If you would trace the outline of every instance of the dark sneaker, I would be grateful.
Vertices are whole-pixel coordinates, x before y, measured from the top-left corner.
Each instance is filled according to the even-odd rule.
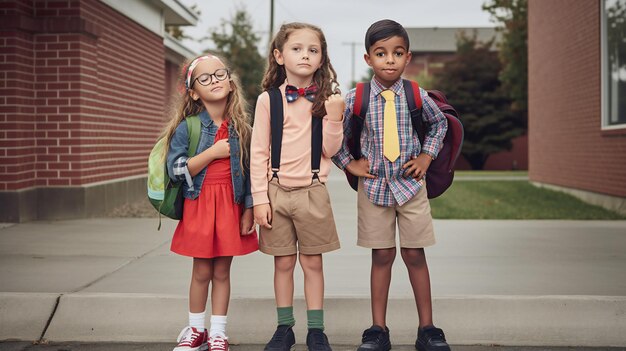
[[[308,330],[308,332],[306,340],[306,344],[309,351],[332,351],[332,350],[329,344],[328,339],[322,329],[312,328]]]
[[[431,326],[423,329],[421,328],[418,329],[418,336],[416,341],[415,346],[418,351],[450,351],[450,348],[446,341],[444,333],[442,329]]]
[[[270,341],[265,345],[264,351],[290,351],[295,344],[295,336],[292,329],[292,326],[284,325],[279,325]]]
[[[363,332],[362,339],[362,343],[356,351],[389,351],[391,348],[390,338],[389,334],[389,330],[386,326],[385,329],[375,325],[367,329]]]

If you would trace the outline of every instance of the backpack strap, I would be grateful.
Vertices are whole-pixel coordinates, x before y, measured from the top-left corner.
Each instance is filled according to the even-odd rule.
[[[422,100],[420,92],[418,83],[414,81],[403,79],[403,84],[410,113],[411,117],[412,125],[414,129],[418,134],[420,144],[424,144],[425,134],[425,130],[424,123],[422,117]]]
[[[188,157],[192,157],[195,156],[199,142],[201,131],[201,123],[200,119],[198,115],[194,115],[186,117],[188,131],[189,141]]]
[[[201,123],[200,119],[198,115],[194,115],[188,116],[185,119],[187,123],[187,129],[189,141],[189,144],[187,156],[190,158],[195,156],[199,142],[200,137],[201,133]],[[162,201],[158,209],[159,217],[159,221],[158,225],[157,230],[160,230],[162,222],[161,221],[161,208],[164,202]],[[168,180],[165,185],[165,189],[169,187],[172,182],[168,175]],[[165,166],[165,173],[167,176],[167,166]]]
[[[270,99],[270,112],[271,146],[271,169],[273,173],[272,179],[278,177],[277,171],[278,173],[280,165],[283,129],[284,118],[283,111],[282,96],[278,88],[270,88],[268,92]]]
[[[353,110],[353,115],[351,121],[352,142],[350,146],[350,152],[355,159],[361,159],[361,151],[360,138],[369,105],[371,87],[370,82],[361,82],[356,84],[355,100]]]
[[[283,100],[281,92],[278,88],[270,88],[268,92],[270,99],[270,115],[271,137],[271,169],[273,173],[272,178],[278,178],[278,172],[280,168],[282,142],[284,118],[283,107]],[[323,139],[322,128],[322,118],[313,116],[312,118],[311,139],[311,170],[313,174],[313,179],[319,179],[318,175],[320,168],[322,153],[322,143]]]

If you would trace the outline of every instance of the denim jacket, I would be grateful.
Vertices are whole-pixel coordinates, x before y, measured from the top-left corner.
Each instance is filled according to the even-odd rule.
[[[167,169],[169,177],[175,182],[183,181],[183,194],[186,199],[195,199],[199,196],[207,169],[205,166],[196,176],[192,178],[187,167],[189,140],[187,123],[184,119],[176,129],[172,137],[169,148],[167,159]],[[251,208],[253,205],[250,187],[249,164],[245,164],[243,172],[240,163],[240,154],[239,137],[232,124],[229,124],[229,135],[228,140],[230,148],[230,157],[231,175],[234,193],[234,201],[239,204],[244,203],[246,208]],[[214,144],[215,137],[219,127],[213,121],[206,110],[199,114],[201,125],[201,133],[196,153],[196,155],[204,151]]]

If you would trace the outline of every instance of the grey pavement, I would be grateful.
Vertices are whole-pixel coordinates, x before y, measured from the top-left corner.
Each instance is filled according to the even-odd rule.
[[[626,347],[626,221],[591,221],[435,220],[437,244],[426,250],[431,277],[435,323],[444,328],[449,341],[456,345]],[[176,221],[165,220],[161,231],[157,231],[157,219],[120,219],[98,218],[92,219],[0,225],[0,340],[45,340],[95,343],[124,342],[172,342],[187,320],[187,293],[191,270],[191,259],[175,255],[168,250]],[[342,244],[341,250],[325,255],[326,300],[325,309],[327,333],[334,345],[354,345],[371,322],[369,303],[369,279],[370,251],[356,246],[356,194],[347,187],[338,173],[327,182]],[[229,332],[232,343],[247,345],[239,350],[264,343],[273,331],[275,320],[272,280],[272,258],[259,252],[234,259],[232,270],[232,299],[229,312]],[[414,342],[417,316],[405,268],[398,254],[394,267],[387,322],[395,344],[410,345]],[[302,272],[297,268],[295,298],[296,334],[303,339],[306,322]],[[1,343],[0,350],[11,350],[7,343]]]
[[[36,345],[26,342],[0,342],[0,351],[171,351],[172,347],[171,343],[68,343],[55,343]],[[615,351],[624,350],[624,348],[590,347],[512,347],[490,346],[455,346],[453,351],[604,351],[608,350]],[[263,349],[263,345],[231,345],[231,350],[236,351],[257,351]],[[340,346],[333,346],[333,351],[355,351],[356,345],[342,345]],[[415,348],[411,345],[394,346],[392,350],[399,351],[415,351]],[[296,345],[295,351],[306,350],[305,345]]]

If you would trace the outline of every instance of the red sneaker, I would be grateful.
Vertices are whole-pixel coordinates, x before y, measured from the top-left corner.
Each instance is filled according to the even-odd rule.
[[[210,350],[213,351],[229,351],[229,346],[228,339],[219,335],[215,335],[209,339]]]
[[[204,329],[201,331],[195,328],[187,326],[180,333],[177,339],[178,345],[172,351],[204,351],[208,350],[208,345],[207,341],[208,337],[208,333],[206,329]]]

